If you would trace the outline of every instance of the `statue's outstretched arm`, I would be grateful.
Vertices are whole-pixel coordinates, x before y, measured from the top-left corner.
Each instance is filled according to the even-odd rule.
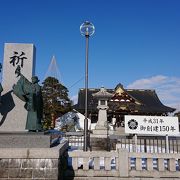
[[[30,83],[32,82],[28,82],[30,81],[21,73],[21,69],[20,65],[18,65],[15,71],[15,75],[16,73],[18,78],[20,76],[25,79],[25,81]]]

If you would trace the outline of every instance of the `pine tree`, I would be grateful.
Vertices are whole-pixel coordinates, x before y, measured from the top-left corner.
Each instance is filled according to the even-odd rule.
[[[57,117],[61,116],[71,110],[71,102],[68,96],[68,90],[65,86],[60,83],[59,82],[56,78],[52,77],[47,77],[43,83],[42,91],[43,97],[44,118],[44,126],[46,129],[53,128],[54,125],[54,121]]]

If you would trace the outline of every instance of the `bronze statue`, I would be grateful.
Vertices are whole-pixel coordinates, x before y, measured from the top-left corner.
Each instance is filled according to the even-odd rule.
[[[41,89],[40,85],[38,83],[39,81],[37,76],[33,76],[32,78],[32,82],[28,81],[21,73],[21,69],[19,65],[14,73],[17,74],[17,77],[20,76],[20,78],[17,83],[13,87],[13,93],[23,101],[25,102],[25,108],[28,112],[26,125],[26,129],[27,129],[30,131],[41,131],[42,129],[42,123],[41,123],[43,112],[43,103]]]

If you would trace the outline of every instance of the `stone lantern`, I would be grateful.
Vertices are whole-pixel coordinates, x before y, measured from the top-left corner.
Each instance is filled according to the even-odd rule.
[[[109,107],[108,106],[107,101],[114,95],[112,94],[107,92],[107,90],[103,87],[102,87],[99,92],[93,94],[93,97],[97,99],[98,99],[98,104],[97,109],[99,110],[98,115],[98,120],[94,130],[93,129],[93,134],[100,135],[102,137],[101,135],[106,135],[107,137],[107,130],[108,126],[107,121],[107,111]]]

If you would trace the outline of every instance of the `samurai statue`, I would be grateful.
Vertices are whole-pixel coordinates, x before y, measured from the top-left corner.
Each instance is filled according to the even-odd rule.
[[[43,101],[42,96],[41,87],[38,83],[39,81],[37,76],[34,76],[30,79],[32,79],[32,82],[31,82],[25,77],[21,74],[21,70],[20,66],[17,66],[15,73],[16,75],[17,73],[17,77],[20,76],[20,78],[17,82],[13,87],[13,93],[19,98],[23,101],[25,102],[25,108],[28,112],[26,124],[25,130],[26,129],[33,132],[34,132],[43,130],[42,125],[43,107]]]

